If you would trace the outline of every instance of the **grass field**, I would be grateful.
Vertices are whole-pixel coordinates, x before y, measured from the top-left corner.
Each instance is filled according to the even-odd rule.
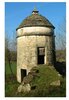
[[[10,68],[8,62],[6,62],[5,65],[5,73],[6,75],[11,74]],[[16,62],[11,62],[11,67],[14,75],[16,75]]]
[[[17,82],[16,77],[16,62],[12,62],[11,64],[12,70],[14,75],[12,75],[10,70],[8,62],[5,64],[5,74],[6,72],[5,77],[5,96],[8,97],[65,97],[66,95],[66,78],[65,74],[66,75],[64,71],[65,69],[65,63],[61,61],[63,60],[59,59],[58,58],[58,62],[55,67],[56,67],[56,69],[51,66],[41,65],[38,66],[39,73],[38,76],[40,77],[37,77],[33,80],[32,81],[30,84],[33,86],[35,85],[37,86],[36,89],[32,90],[28,93],[17,93],[17,89],[20,84]],[[61,79],[60,77],[61,83],[61,85],[59,86],[50,86],[50,84],[51,82],[59,79],[58,74],[57,76],[58,72],[61,74]]]
[[[43,65],[42,67],[41,64],[38,68],[40,73],[39,74],[40,78],[36,77],[32,82],[31,84],[32,86],[37,85],[37,88],[34,90],[32,90],[28,93],[18,93],[17,95],[17,89],[19,85],[19,84],[16,79],[16,74],[13,75],[15,76],[12,76],[10,72],[7,72],[6,76],[5,89],[5,96],[8,97],[21,97],[19,96],[28,97],[62,97],[66,96],[66,92],[65,94],[66,91],[65,86],[66,88],[65,83],[65,76],[64,78],[60,78],[62,79],[62,83],[60,87],[57,86],[57,87],[50,86],[49,84],[53,81],[60,79],[59,78],[57,75],[57,73],[55,69],[51,68],[51,66],[47,66]],[[16,70],[16,63],[15,63],[13,68],[14,72],[17,72],[14,70],[14,66]],[[10,71],[9,68],[8,71]]]

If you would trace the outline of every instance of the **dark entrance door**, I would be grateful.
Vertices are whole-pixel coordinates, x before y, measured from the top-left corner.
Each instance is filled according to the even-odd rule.
[[[44,55],[39,55],[38,58],[38,64],[44,64]]]
[[[26,75],[26,70],[25,69],[21,69],[21,81],[22,83],[23,79]]]
[[[45,52],[45,48],[43,47],[38,47],[38,64],[44,64],[44,60]]]

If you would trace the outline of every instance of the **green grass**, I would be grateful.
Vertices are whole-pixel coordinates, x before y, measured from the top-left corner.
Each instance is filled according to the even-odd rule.
[[[61,78],[62,83],[59,87],[57,86],[50,86],[50,83],[59,79],[60,79],[57,74],[59,73],[51,66],[41,65],[37,66],[38,71],[39,69],[38,77],[35,77],[30,84],[32,85],[30,86],[35,86],[36,84],[36,88],[33,90],[32,90],[28,93],[17,93],[17,89],[19,85],[19,84],[16,79],[16,64],[17,63],[13,62],[13,67],[12,68],[14,72],[14,77],[11,75],[10,70],[8,64],[6,66],[6,72],[7,70],[6,75],[5,90],[5,96],[8,97],[65,97],[66,95],[66,86],[65,82],[66,84],[65,78]]]
[[[38,71],[39,70],[38,76],[39,74],[39,77],[36,77],[35,82],[33,79],[34,82],[32,83],[36,84],[37,82],[38,86],[44,84],[49,85],[50,83],[59,79],[58,74],[54,67],[53,66],[39,65],[40,66],[37,66]]]
[[[39,70],[38,77],[35,77],[30,84],[32,85],[30,86],[35,86],[36,84],[36,88],[33,90],[32,90],[28,93],[17,93],[17,89],[20,84],[17,82],[16,75],[16,62],[11,62],[11,66],[14,76],[12,75],[10,70],[8,62],[5,63],[5,96],[8,97],[65,97],[66,95],[66,79],[65,74],[63,74],[61,73],[63,73],[65,69],[65,65],[66,63],[65,62],[66,58],[65,60],[66,54],[65,56],[65,51],[64,51],[60,50],[62,51],[57,51],[56,54],[57,59],[56,60],[60,63],[57,63],[56,67],[57,71],[55,70],[52,66],[40,65],[36,68]],[[50,86],[50,84],[51,82],[59,79],[58,75],[57,77],[58,72],[56,72],[59,71],[61,75],[62,74],[63,75],[64,76],[60,78],[61,82],[61,85],[59,86]]]
[[[9,64],[7,61],[5,64],[5,74],[8,75],[9,74],[10,76],[11,72],[10,69]],[[16,62],[11,62],[11,66],[14,76],[16,73]]]
[[[8,97],[12,97],[16,96],[16,92],[19,85],[20,84],[16,81],[16,77],[12,77],[11,75],[7,75],[6,77],[5,86],[5,96]]]
[[[15,93],[19,84],[16,79],[16,62],[11,62],[11,66],[14,76],[12,74],[10,70],[10,68],[8,62],[6,62],[5,65],[5,95],[9,97],[12,96],[14,96]]]
[[[56,60],[62,62],[62,61],[66,61],[66,50],[56,50]]]

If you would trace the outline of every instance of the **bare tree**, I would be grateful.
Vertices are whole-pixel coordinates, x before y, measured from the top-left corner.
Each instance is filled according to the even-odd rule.
[[[17,46],[16,37],[16,32],[14,32],[16,31],[12,32],[12,36],[10,42],[10,47],[9,47],[11,51],[16,51]]]
[[[8,62],[11,73],[13,76],[13,73],[11,65],[11,53],[9,48],[10,42],[8,36],[6,36],[5,39],[5,58],[6,62]]]
[[[56,48],[60,50],[66,50],[66,19],[64,18],[62,23],[59,25],[58,30],[56,33]]]

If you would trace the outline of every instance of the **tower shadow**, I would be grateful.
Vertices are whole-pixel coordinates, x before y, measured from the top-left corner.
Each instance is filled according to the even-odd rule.
[[[55,68],[63,77],[66,76],[66,62],[56,62],[55,67],[54,65]]]

